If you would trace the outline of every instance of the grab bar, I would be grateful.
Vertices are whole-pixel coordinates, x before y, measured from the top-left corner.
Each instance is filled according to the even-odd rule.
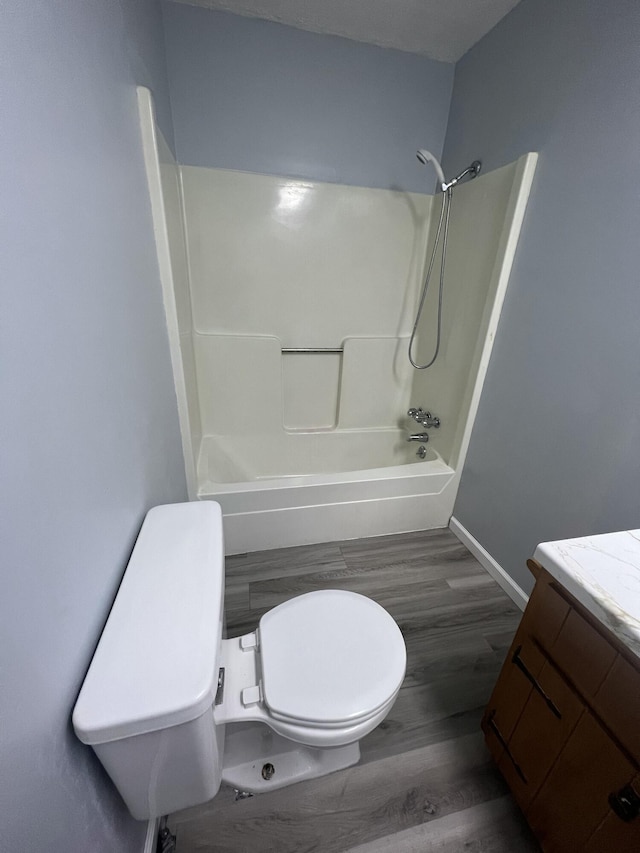
[[[283,347],[281,350],[282,354],[343,354],[343,347],[311,347],[287,348]]]

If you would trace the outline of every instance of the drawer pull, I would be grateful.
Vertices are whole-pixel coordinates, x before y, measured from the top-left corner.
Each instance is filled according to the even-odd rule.
[[[609,805],[618,817],[625,822],[629,822],[640,816],[640,797],[633,788],[631,784],[629,784],[616,793],[611,793],[608,798]]]
[[[528,784],[527,780],[519,764],[518,764],[510,750],[506,741],[499,730],[494,720],[495,711],[492,711],[488,719],[488,723],[500,743],[504,749],[518,775],[525,784]]]
[[[537,680],[528,669],[520,656],[522,646],[518,646],[515,651],[512,658],[512,663],[516,665],[529,681],[545,702],[554,715],[560,720],[562,718],[562,714],[551,699],[545,692]]]

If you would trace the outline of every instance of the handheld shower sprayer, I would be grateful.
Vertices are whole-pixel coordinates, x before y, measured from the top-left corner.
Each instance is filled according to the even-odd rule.
[[[426,149],[419,149],[417,152],[417,159],[424,165],[430,162],[435,170],[442,189],[444,189],[446,182],[442,168],[437,158],[431,152]]]

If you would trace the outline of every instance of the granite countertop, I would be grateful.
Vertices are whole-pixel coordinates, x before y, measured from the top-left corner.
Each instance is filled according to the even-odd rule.
[[[621,532],[541,543],[534,552],[534,558],[578,601],[640,659],[640,529]]]

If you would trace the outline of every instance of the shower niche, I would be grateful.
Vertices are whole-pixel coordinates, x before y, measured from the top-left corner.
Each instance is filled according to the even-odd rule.
[[[419,372],[410,366],[406,351],[443,196],[312,182],[258,174],[178,165],[155,125],[149,92],[139,89],[140,116],[190,497],[219,500],[224,511],[227,553],[446,526],[450,517],[538,157],[533,153],[455,188],[450,222],[440,353],[432,368]],[[413,351],[420,363],[430,356],[435,341],[439,271],[434,269]],[[414,403],[438,411],[443,427],[431,431],[426,458],[416,457],[416,445],[406,441],[412,423],[405,414]]]

